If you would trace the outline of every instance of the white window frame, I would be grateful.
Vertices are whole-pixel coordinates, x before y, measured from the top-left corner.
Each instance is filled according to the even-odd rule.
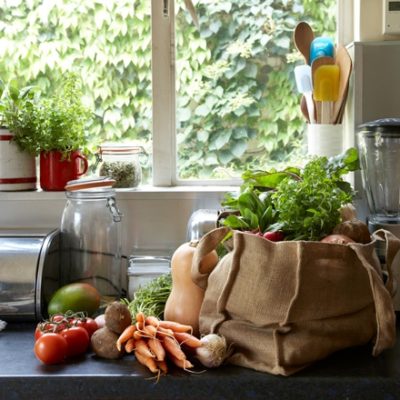
[[[177,174],[176,120],[175,109],[176,92],[175,81],[175,13],[174,0],[152,0],[152,76],[153,112],[153,186],[163,186],[236,185],[240,185],[240,179],[224,180],[186,180],[178,179]],[[353,27],[353,0],[338,0],[337,14],[338,18],[337,42],[345,44],[349,43]]]

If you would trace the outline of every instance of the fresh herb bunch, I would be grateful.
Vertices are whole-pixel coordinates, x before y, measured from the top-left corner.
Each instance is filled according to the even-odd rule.
[[[166,302],[172,289],[172,277],[170,273],[159,276],[146,285],[135,291],[133,301],[125,300],[124,301],[128,306],[130,312],[133,320],[138,312],[142,312],[146,315],[151,315],[162,319]]]
[[[23,130],[27,135],[31,135],[34,129],[34,125],[31,111],[34,103],[38,103],[39,93],[38,88],[33,86],[20,87],[18,80],[13,79],[6,84],[0,80],[0,127],[7,128],[12,132],[15,132],[16,128]]]
[[[25,108],[21,109],[13,125],[13,131],[15,134],[15,140],[22,149],[36,155],[43,151],[60,151],[65,155],[72,151],[86,148],[87,142],[85,129],[90,119],[91,111],[82,104],[82,96],[81,83],[76,73],[68,73],[63,78],[60,87],[52,96],[40,99],[26,104]],[[23,122],[29,120],[33,131],[28,134],[24,128]]]
[[[359,169],[358,152],[354,147],[342,154],[328,159],[324,157],[316,157],[310,160],[302,170],[291,167],[281,171],[246,171],[243,176],[243,184],[238,195],[229,194],[225,199],[222,205],[232,210],[232,214],[223,220],[222,224],[234,229],[259,232],[283,230],[286,240],[319,240],[324,236],[332,232],[333,228],[340,222],[340,208],[346,204],[352,201],[354,193],[350,184],[343,179],[343,175]]]

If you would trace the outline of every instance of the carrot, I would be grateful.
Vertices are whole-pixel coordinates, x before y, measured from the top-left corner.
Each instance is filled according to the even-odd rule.
[[[134,338],[130,338],[125,344],[125,351],[128,353],[130,353],[134,351],[135,347],[135,342]]]
[[[136,330],[133,335],[133,338],[136,340],[142,339],[143,337],[143,333],[141,331],[137,330]]]
[[[170,329],[167,329],[159,327],[157,331],[157,336],[162,338],[166,336],[172,337],[174,336],[174,332]]]
[[[138,330],[142,330],[145,323],[145,316],[143,312],[138,312],[136,315],[136,326]]]
[[[147,357],[142,354],[136,350],[135,351],[135,356],[138,361],[143,365],[147,367],[151,372],[155,373],[159,373],[159,369],[154,359],[150,357]]]
[[[153,338],[152,338],[148,340],[148,346],[152,352],[155,356],[157,361],[163,361],[165,358],[165,354],[166,356],[165,350],[159,339]]]
[[[183,344],[189,347],[193,348],[197,348],[202,346],[202,342],[196,337],[188,333],[184,332],[174,332],[174,336],[180,344]]]
[[[154,354],[152,353],[145,340],[141,339],[137,340],[136,339],[135,353],[138,352],[144,356],[145,357],[151,358],[155,358]]]
[[[158,328],[159,324],[159,319],[157,317],[153,316],[147,316],[145,319],[145,324],[147,325],[151,325],[157,328]]]
[[[143,327],[142,332],[145,336],[151,337],[155,337],[157,333],[157,328],[155,326],[151,325],[147,325]]]
[[[194,330],[193,329],[190,325],[186,325],[182,324],[172,321],[160,321],[159,324],[160,327],[173,330],[175,332],[191,332]]]
[[[129,325],[121,334],[117,340],[116,344],[119,351],[121,351],[122,344],[126,342],[131,338],[132,338],[136,328],[134,325]]]
[[[183,360],[187,358],[185,354],[182,350],[179,344],[175,339],[168,336],[166,336],[163,340],[163,345],[168,354],[173,356],[174,357],[179,360]]]
[[[161,361],[156,361],[156,363],[160,370],[165,374],[167,374],[168,370],[167,364],[165,360]]]
[[[188,369],[193,368],[193,364],[188,360],[186,359],[182,360],[175,358],[177,357],[171,356],[169,358],[174,364],[180,368],[185,369],[185,370]]]

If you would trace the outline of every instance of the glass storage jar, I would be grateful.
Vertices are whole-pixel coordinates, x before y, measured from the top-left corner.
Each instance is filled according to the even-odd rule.
[[[142,170],[139,158],[140,154],[144,153],[143,147],[138,145],[126,144],[116,145],[118,144],[103,144],[100,148],[98,156],[100,162],[99,175],[110,177],[116,181],[114,188],[130,188],[139,186],[142,179]]]
[[[103,307],[110,301],[121,298],[122,288],[121,241],[121,214],[117,207],[114,190],[110,185],[114,182],[106,178],[95,180],[85,179],[69,182],[66,187],[66,192],[67,201],[62,215],[61,226],[61,246],[62,250],[61,269],[61,276],[62,284],[77,282],[89,283],[98,289],[102,299],[101,303]]]
[[[162,275],[170,273],[170,257],[152,256],[135,256],[133,255],[129,257],[128,280],[128,296],[130,300],[134,300],[134,294],[138,289],[147,285],[156,278]]]

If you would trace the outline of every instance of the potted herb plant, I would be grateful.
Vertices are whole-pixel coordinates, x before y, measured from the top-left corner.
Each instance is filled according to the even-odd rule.
[[[26,113],[38,99],[36,89],[31,86],[20,88],[17,80],[12,80],[5,84],[0,79],[0,191],[10,191],[29,190],[36,189],[36,171],[35,156],[20,148],[15,142],[15,132],[14,128],[18,125],[19,129],[24,131],[27,136],[33,134],[34,126],[30,117],[30,112]],[[26,116],[20,120],[21,115]]]
[[[83,153],[87,144],[85,128],[90,119],[91,111],[82,103],[82,94],[81,83],[77,75],[73,73],[69,73],[62,79],[60,87],[56,89],[51,96],[44,98],[33,106],[31,114],[35,126],[34,133],[27,135],[23,129],[15,129],[15,140],[19,146],[33,154],[40,156],[40,185],[43,190],[50,191],[62,191],[68,181],[73,180],[86,173],[89,164]]]

